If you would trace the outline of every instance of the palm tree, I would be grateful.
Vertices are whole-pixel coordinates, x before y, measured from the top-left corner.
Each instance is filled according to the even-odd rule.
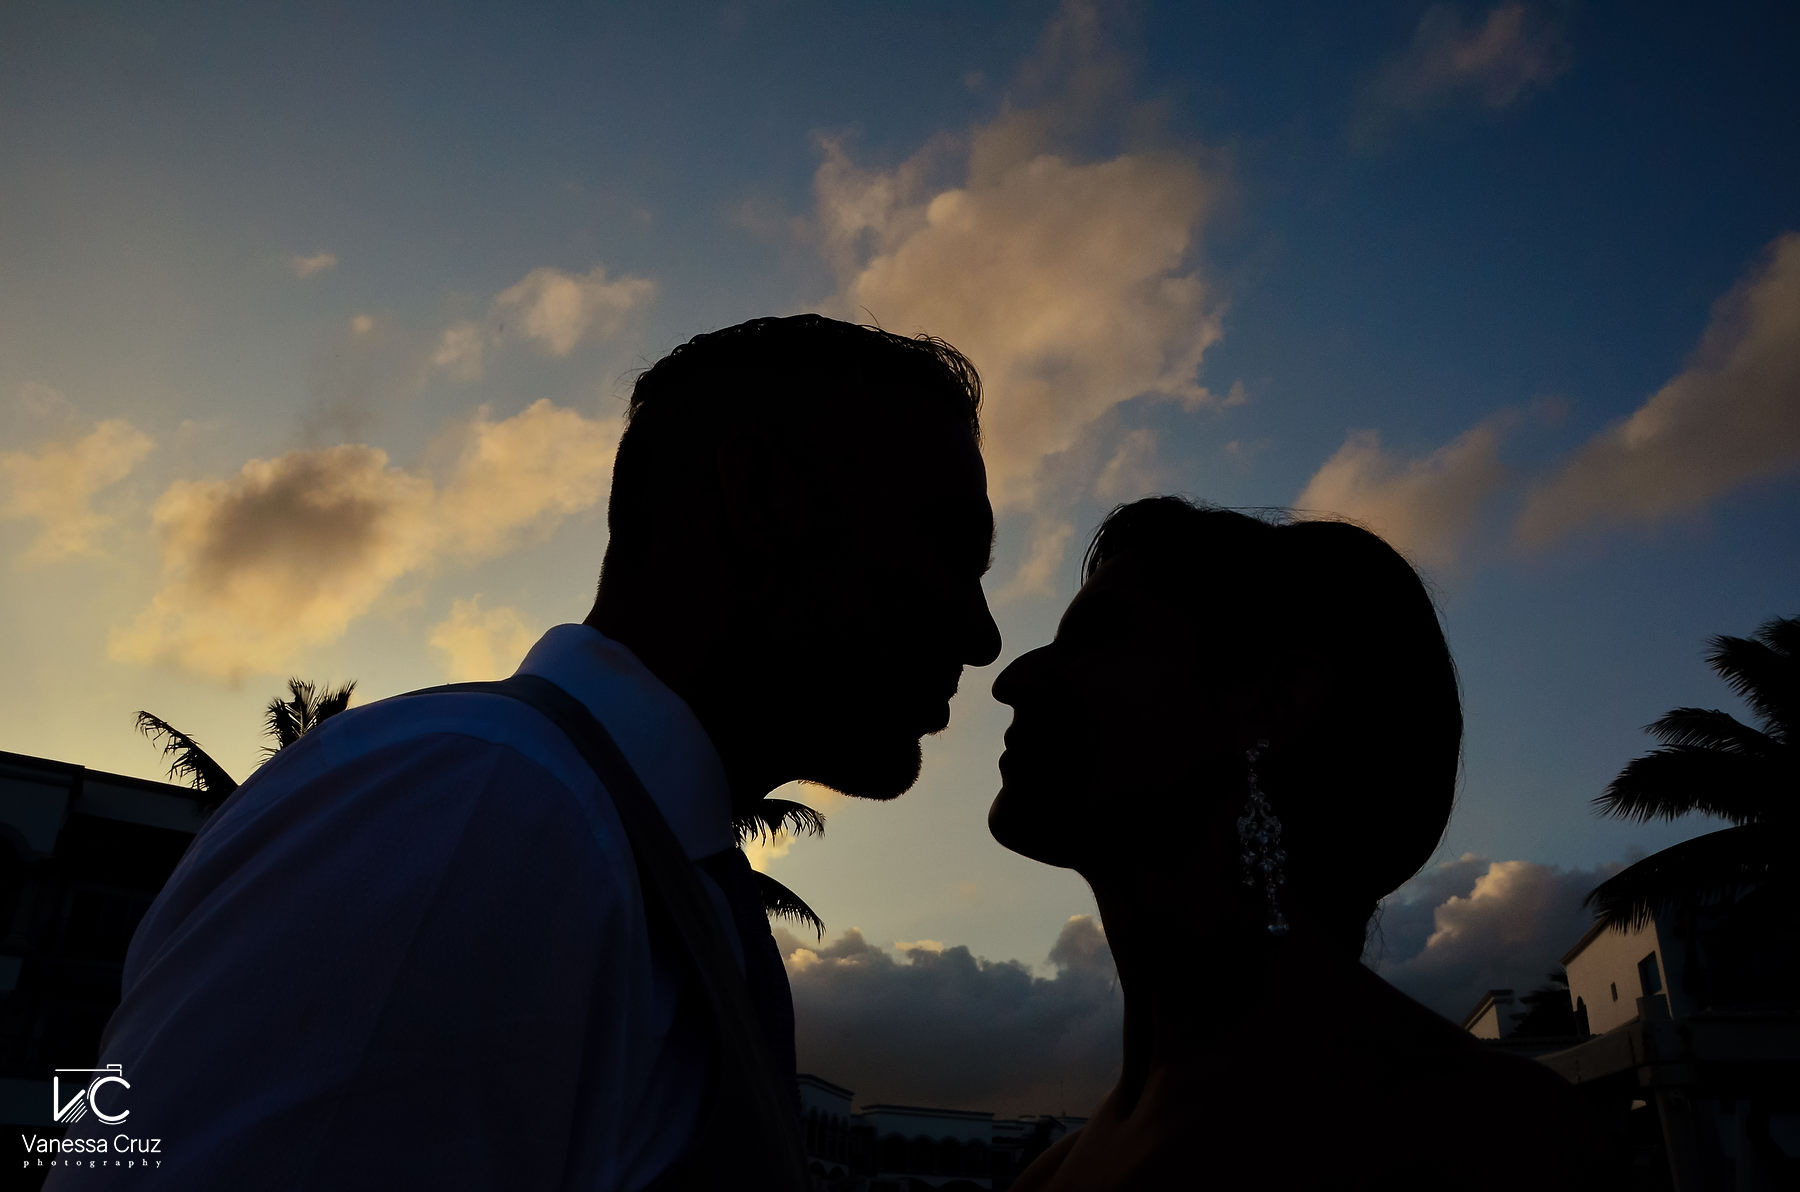
[[[140,710],[135,715],[135,726],[161,748],[164,757],[172,757],[167,770],[172,781],[185,781],[204,796],[199,805],[202,812],[211,812],[235,790],[239,783],[191,737],[149,712]],[[356,684],[352,681],[321,696],[313,684],[290,677],[288,699],[274,698],[268,706],[264,732],[276,743],[263,749],[265,760],[326,719],[345,709]]]
[[[265,733],[277,743],[262,750],[265,760],[325,720],[345,709],[356,684],[354,680],[333,691],[320,695],[312,684],[291,677],[289,683],[290,699],[272,699],[266,712]]]
[[[1709,639],[1708,663],[1750,707],[1762,727],[1754,729],[1722,711],[1687,707],[1674,709],[1646,728],[1663,746],[1629,763],[1594,802],[1598,813],[1643,822],[1701,812],[1731,820],[1736,825],[1674,845],[1629,866],[1591,891],[1583,903],[1596,909],[1596,919],[1620,931],[1644,925],[1659,911],[1689,912],[1709,904],[1730,904],[1746,887],[1792,883],[1800,825],[1800,616],[1764,622],[1750,639],[1719,635]]]
[[[792,835],[820,835],[825,827],[824,817],[815,809],[791,800],[764,798],[750,811],[735,818],[733,824],[737,845],[741,847],[750,841],[772,839],[777,832],[785,831]],[[771,917],[797,922],[812,928],[818,938],[823,939],[824,924],[818,915],[786,886],[765,873],[753,871],[767,911]]]
[[[1513,1015],[1515,1024],[1507,1037],[1516,1039],[1569,1037],[1583,1032],[1578,1030],[1576,1013],[1572,1004],[1566,970],[1559,968],[1547,974],[1547,982],[1519,999],[1526,1009]]]

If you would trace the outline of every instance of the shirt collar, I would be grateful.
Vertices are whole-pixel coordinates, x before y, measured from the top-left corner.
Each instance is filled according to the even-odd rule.
[[[649,670],[627,647],[584,624],[563,624],[549,629],[530,650],[517,670],[550,680],[579,700],[607,728],[690,859],[698,859],[734,847],[730,792],[722,761],[708,735],[688,705]]]

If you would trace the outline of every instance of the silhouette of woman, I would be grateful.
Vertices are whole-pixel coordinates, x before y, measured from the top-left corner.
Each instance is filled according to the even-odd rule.
[[[1538,1063],[1495,1052],[1385,983],[1359,962],[1375,904],[1430,859],[1451,814],[1463,726],[1456,674],[1429,595],[1408,562],[1373,533],[1341,521],[1277,523],[1162,496],[1116,508],[1097,533],[1083,564],[1084,583],[1050,643],[1015,660],[994,683],[995,698],[1014,707],[989,827],[1009,850],[1078,872],[1092,885],[1126,998],[1122,1076],[1085,1127],[1059,1141],[1014,1184],[1015,1189],[1456,1187],[1592,1187],[1603,1145],[1569,1086]]]

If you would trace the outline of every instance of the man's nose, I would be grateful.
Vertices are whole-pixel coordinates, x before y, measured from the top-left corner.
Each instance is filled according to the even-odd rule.
[[[965,660],[968,665],[983,666],[990,664],[997,658],[1002,645],[1000,633],[986,601],[985,593],[977,586],[973,605],[968,643],[966,647]]]

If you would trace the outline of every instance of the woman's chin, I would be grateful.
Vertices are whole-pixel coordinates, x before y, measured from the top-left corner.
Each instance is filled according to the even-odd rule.
[[[998,843],[1009,850],[1033,860],[1056,867],[1072,867],[1066,842],[1060,838],[1068,825],[1029,805],[1027,799],[1019,793],[1003,785],[990,807],[988,822],[990,833]]]

